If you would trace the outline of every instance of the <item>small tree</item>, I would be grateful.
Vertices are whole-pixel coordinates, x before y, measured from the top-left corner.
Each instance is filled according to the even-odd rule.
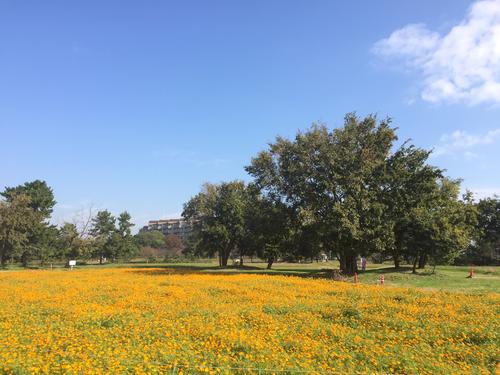
[[[11,202],[15,196],[23,194],[29,197],[29,206],[34,213],[30,217],[31,223],[26,229],[27,240],[19,255],[21,259],[22,264],[26,267],[31,256],[35,255],[39,257],[42,261],[50,257],[53,250],[53,236],[55,228],[50,228],[48,221],[56,203],[52,190],[45,181],[36,180],[14,187],[6,187],[4,192],[0,193],[6,200],[7,202]]]
[[[226,267],[231,251],[237,249],[244,234],[244,216],[246,185],[240,181],[234,181],[217,185],[209,184],[204,185],[203,190],[184,205],[183,217],[194,223],[194,235],[197,239],[195,243],[197,248],[196,252],[202,252],[211,256],[217,253],[219,260],[219,266]]]
[[[165,237],[162,232],[154,230],[152,231],[141,231],[135,235],[135,240],[138,245],[142,247],[150,247],[156,249],[160,249],[165,247]]]
[[[462,261],[465,262],[480,265],[496,265],[500,264],[500,198],[497,196],[490,198],[481,199],[477,205],[478,231],[474,242],[470,246]]]
[[[171,256],[180,256],[185,248],[185,245],[182,240],[179,236],[172,234],[170,234],[165,236],[165,248],[167,252],[166,257]]]
[[[43,266],[47,262],[57,257],[58,229],[55,225],[49,225],[40,227],[41,231],[37,233],[37,239],[36,243],[32,244],[31,247],[30,253],[40,261],[40,265]]]
[[[433,190],[422,204],[409,211],[403,224],[400,228],[401,234],[398,238],[399,244],[413,259],[413,272],[415,273],[417,267],[423,268],[429,257],[436,263],[450,263],[465,252],[472,239],[476,221],[475,211],[470,194],[466,194],[462,202],[458,198],[460,186],[460,181],[443,178],[433,182]]]
[[[292,247],[293,225],[293,217],[292,210],[287,206],[278,201],[274,201],[267,197],[261,196],[255,188],[251,185],[247,198],[245,208],[245,217],[244,226],[245,230],[239,245],[240,250],[247,255],[257,255],[258,257],[267,261],[267,268],[270,269],[275,261],[289,253]]]
[[[118,218],[118,226],[117,231],[118,237],[117,256],[122,257],[128,259],[138,254],[139,248],[131,233],[131,228],[135,225],[131,221],[131,215],[125,211],[120,214]]]
[[[78,230],[77,226],[72,223],[64,223],[59,230],[58,237],[58,244],[59,256],[67,261],[81,258],[85,258],[91,255],[92,246],[91,239],[83,236]]]
[[[116,220],[109,211],[105,210],[103,211],[99,211],[96,216],[92,220],[92,225],[90,233],[94,238],[94,250],[93,255],[99,259],[99,263],[102,264],[106,258],[110,258],[113,260],[117,252],[118,241],[116,237],[115,222]]]
[[[20,193],[13,193],[6,202],[0,200],[0,266],[5,267],[7,260],[12,257],[22,255],[29,240],[29,232],[32,225],[37,222],[37,216],[31,207],[31,199],[28,195]]]

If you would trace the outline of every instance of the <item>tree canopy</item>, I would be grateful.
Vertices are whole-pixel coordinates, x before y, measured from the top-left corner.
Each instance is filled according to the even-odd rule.
[[[398,142],[397,133],[390,118],[380,119],[372,115],[361,118],[354,113],[348,113],[341,126],[331,129],[323,124],[315,124],[291,138],[278,137],[254,157],[246,168],[252,180],[247,183],[239,180],[203,185],[201,191],[184,204],[183,215],[193,227],[193,235],[185,244],[179,237],[165,236],[161,232],[144,230],[132,236],[132,217],[126,210],[116,217],[106,209],[94,214],[89,210],[88,219],[82,227],[66,222],[58,227],[49,223],[55,202],[53,191],[45,181],[37,180],[13,187],[6,187],[0,195],[0,261],[3,267],[9,261],[19,261],[26,266],[32,257],[44,262],[54,259],[94,258],[100,261],[130,258],[137,254],[139,248],[163,249],[179,255],[186,245],[192,254],[218,257],[220,266],[225,267],[230,257],[239,257],[241,265],[245,256],[256,256],[267,261],[268,267],[280,259],[298,260],[319,258],[323,253],[335,256],[339,261],[341,270],[348,274],[356,273],[358,257],[372,255],[384,259],[393,259],[396,269],[403,260],[413,265],[413,270],[424,267],[429,260],[433,263],[453,263],[498,264],[500,260],[500,201],[498,197],[483,199],[476,203],[470,192],[460,195],[460,180],[446,176],[445,171],[429,163],[431,151],[416,147],[410,141]]]

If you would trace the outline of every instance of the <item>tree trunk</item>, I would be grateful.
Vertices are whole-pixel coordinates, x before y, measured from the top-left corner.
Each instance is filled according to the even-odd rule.
[[[418,268],[421,269],[425,268],[427,261],[427,255],[428,254],[424,253],[420,255],[418,263]]]
[[[267,267],[267,269],[271,269],[272,266],[274,262],[274,258],[268,258]]]
[[[221,267],[227,267],[228,261],[230,255],[230,251],[226,251],[221,254]]]
[[[243,255],[240,255],[240,267],[243,267]]]
[[[416,270],[417,264],[419,257],[420,256],[416,255],[414,260],[413,265],[412,273],[415,274],[416,274]]]
[[[25,268],[29,267],[28,266],[28,254],[25,252],[23,252],[22,256],[21,254],[21,258],[22,266]]]
[[[396,269],[399,269],[400,267],[400,261],[399,256],[395,255],[397,256],[392,257],[394,258],[394,264]]]
[[[350,253],[348,254],[340,254],[340,268],[343,273],[347,275],[353,275],[353,274],[358,272],[357,263],[357,254],[354,254]]]
[[[0,249],[0,265],[3,269],[6,265],[7,260],[6,253],[6,248],[5,243],[2,242],[2,246]]]

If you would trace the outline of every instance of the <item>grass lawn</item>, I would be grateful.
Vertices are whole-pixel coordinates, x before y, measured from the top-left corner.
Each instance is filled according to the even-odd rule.
[[[365,284],[377,284],[381,275],[384,275],[386,286],[412,287],[439,290],[476,293],[487,292],[500,292],[500,267],[490,266],[474,267],[474,275],[472,279],[468,278],[470,267],[458,266],[438,266],[434,269],[430,266],[423,270],[417,270],[417,274],[412,274],[410,265],[397,270],[391,264],[373,264],[368,266],[367,271],[359,273],[359,282]],[[316,278],[328,278],[332,269],[338,268],[338,262],[312,263],[275,263],[270,271],[266,269],[266,263],[246,263],[244,267],[232,266],[221,270],[215,262],[205,262],[203,263],[176,263],[136,264],[135,267],[164,267],[188,270],[205,273],[222,273],[288,275]],[[348,281],[353,282],[352,276]]]
[[[383,264],[368,264],[367,272],[359,272],[359,282],[363,284],[378,284],[380,276],[384,275],[386,286],[412,287],[433,290],[454,291],[471,293],[494,292],[500,293],[500,267],[490,266],[474,267],[474,275],[473,279],[467,278],[471,267],[461,266],[437,266],[434,271],[432,265],[422,270],[417,270],[417,274],[412,274],[410,266],[403,266],[397,270],[389,263]],[[339,266],[337,261],[305,263],[275,263],[270,271],[266,269],[267,263],[259,261],[252,262],[246,261],[243,267],[231,265],[226,268],[221,269],[215,260],[203,260],[205,261],[177,263],[135,261],[130,263],[109,263],[102,265],[95,264],[81,265],[77,268],[151,268],[167,268],[180,270],[184,272],[222,274],[256,274],[279,275],[290,275],[311,278],[331,278],[331,269],[337,269]],[[8,270],[21,270],[20,266],[11,266]],[[346,281],[353,282],[353,278],[351,277]],[[33,269],[40,268],[34,265]]]

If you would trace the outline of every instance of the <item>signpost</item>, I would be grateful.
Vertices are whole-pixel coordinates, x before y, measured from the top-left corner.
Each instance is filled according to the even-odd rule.
[[[70,271],[71,270],[72,270],[75,265],[76,267],[76,260],[69,260]]]

